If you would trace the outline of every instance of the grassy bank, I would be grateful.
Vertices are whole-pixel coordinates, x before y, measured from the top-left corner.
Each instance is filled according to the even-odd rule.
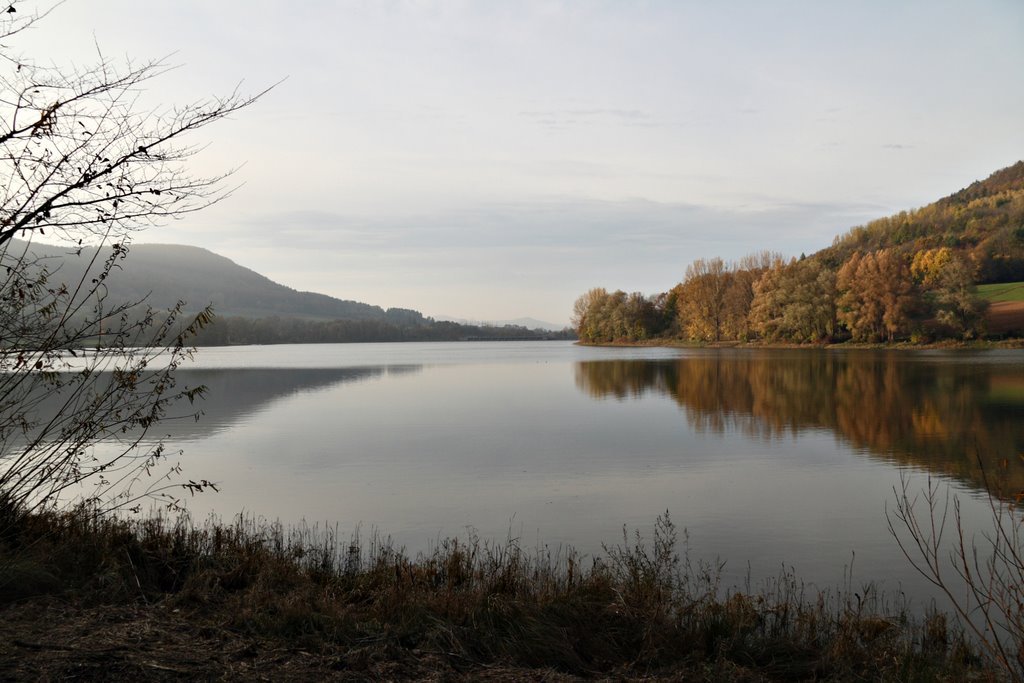
[[[382,539],[340,539],[328,529],[296,528],[239,520],[232,524],[117,520],[85,510],[25,517],[8,508],[0,516],[0,680],[340,679],[523,680],[629,679],[715,681],[994,680],[978,655],[955,634],[946,617],[933,614],[922,622],[851,591],[808,595],[793,577],[783,577],[759,590],[724,594],[713,567],[688,562],[667,516],[659,519],[653,539],[626,536],[596,559],[569,552],[524,551],[514,538],[495,545],[472,537],[442,541],[434,551],[412,559]]]

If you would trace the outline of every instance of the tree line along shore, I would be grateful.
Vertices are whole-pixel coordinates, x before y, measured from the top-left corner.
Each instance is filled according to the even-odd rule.
[[[797,344],[850,341],[863,343],[926,342],[1024,336],[1024,160],[931,205],[859,226],[836,238],[833,245],[814,254],[790,259],[764,250],[731,263],[719,258],[697,259],[687,267],[683,280],[667,291],[652,296],[593,288],[575,301],[572,323],[581,341],[588,343],[631,342],[650,340],[703,342],[750,341]]]

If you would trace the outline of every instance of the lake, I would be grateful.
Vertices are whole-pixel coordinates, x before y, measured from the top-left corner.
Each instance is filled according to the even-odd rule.
[[[787,568],[815,586],[836,586],[852,571],[853,585],[875,579],[891,594],[901,590],[920,604],[934,595],[903,558],[886,525],[886,511],[903,476],[920,490],[931,476],[960,498],[966,523],[972,532],[988,528],[984,477],[999,478],[1007,490],[1024,491],[1024,351],[729,350],[582,347],[564,342],[371,344],[204,348],[189,368],[179,372],[179,384],[208,386],[201,419],[160,423],[170,450],[178,450],[186,476],[219,481],[221,493],[198,495],[187,502],[197,520],[212,513],[229,519],[240,511],[285,522],[336,523],[341,534],[378,530],[413,553],[473,527],[484,539],[504,539],[511,533],[524,547],[570,545],[590,555],[621,540],[623,525],[649,535],[656,517],[667,510],[678,527],[686,528],[692,557],[723,561],[726,584],[756,583]]]

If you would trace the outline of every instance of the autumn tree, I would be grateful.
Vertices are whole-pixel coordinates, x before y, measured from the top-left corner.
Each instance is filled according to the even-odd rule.
[[[919,251],[914,254],[911,263],[911,274],[920,285],[926,289],[936,286],[942,278],[943,270],[954,260],[954,252],[949,246]]]
[[[594,288],[577,298],[574,304],[571,323],[581,341],[592,342],[597,340],[598,336],[600,308],[608,294],[604,288]]]
[[[853,255],[837,272],[838,308],[838,317],[845,324],[855,341],[893,341],[896,337],[908,333],[914,308],[917,302],[915,287],[907,261],[894,250],[884,249],[879,251]]]
[[[793,259],[788,263],[778,261],[763,273],[754,286],[754,297],[751,305],[750,324],[755,332],[768,340],[779,341],[812,342],[832,339],[837,334],[836,273],[824,265],[819,259],[809,258],[802,260]]]
[[[26,511],[85,496],[111,507],[126,505],[153,491],[160,473],[174,470],[158,440],[143,440],[148,430],[181,398],[194,399],[200,388],[175,388],[174,371],[189,354],[188,335],[209,322],[209,310],[192,320],[181,320],[181,306],[159,313],[135,302],[111,301],[104,284],[125,265],[133,236],[142,229],[195,212],[225,197],[224,176],[196,176],[188,172],[187,163],[197,150],[194,134],[254,102],[238,93],[166,109],[141,110],[138,97],[168,70],[161,62],[118,63],[100,58],[93,66],[59,67],[13,53],[20,32],[40,24],[38,17],[23,17],[17,2],[0,16],[0,228],[0,497]],[[69,257],[87,260],[72,278],[33,253],[33,242],[42,239],[66,248]],[[186,481],[185,488],[203,488],[208,481]],[[171,503],[175,495],[163,489]]]
[[[661,320],[655,303],[639,292],[633,292],[627,296],[624,305],[624,317],[626,325],[626,337],[633,341],[645,340],[661,331],[662,327]]]
[[[976,295],[971,267],[963,257],[959,254],[942,269],[937,283],[932,292],[936,319],[964,338],[973,338],[981,335],[984,331],[985,313],[989,305],[987,301]]]
[[[602,301],[598,314],[599,328],[599,341],[613,341],[626,338],[629,326],[626,318],[625,307],[627,295],[623,290],[617,290],[607,295]]]
[[[975,285],[972,266],[963,252],[944,247],[919,252],[914,256],[911,266],[911,273],[922,290],[936,322],[946,328],[945,332],[967,338],[978,336],[983,332],[984,314],[988,304],[975,294]]]
[[[753,337],[754,333],[750,318],[751,307],[755,296],[754,286],[765,271],[781,260],[781,254],[763,251],[745,256],[730,268],[732,275],[725,296],[725,307],[723,325],[723,333],[726,338],[745,341]]]
[[[586,342],[638,341],[649,338],[665,329],[666,325],[665,318],[657,303],[638,292],[627,294],[620,290],[610,293],[602,288],[595,288],[580,296],[575,303],[572,322],[579,338]]]
[[[666,322],[666,329],[674,338],[684,338],[686,335],[687,322],[685,318],[686,308],[681,304],[685,295],[683,283],[676,283],[665,295],[662,303],[663,307],[663,315]]]
[[[712,259],[697,259],[687,267],[686,274],[677,298],[680,320],[683,326],[684,335],[690,339],[701,341],[720,341],[723,337],[726,315],[727,293],[732,282],[733,276],[722,259],[717,257]]]
[[[653,295],[650,300],[654,308],[655,323],[658,333],[663,336],[670,337],[679,336],[677,308],[677,288]]]

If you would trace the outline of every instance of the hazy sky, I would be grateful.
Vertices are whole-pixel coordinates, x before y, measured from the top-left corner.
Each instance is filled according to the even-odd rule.
[[[380,305],[417,308],[427,314],[490,320],[526,316],[566,323],[576,296],[594,286],[650,293],[669,289],[697,257],[736,258],[764,247],[791,255],[818,250],[850,226],[937,199],[1024,157],[1024,2],[1017,0],[836,1],[511,1],[507,2],[182,0],[154,3],[135,0],[69,0],[13,47],[39,60],[83,64],[95,59],[97,44],[107,57],[164,58],[181,67],[152,84],[152,102],[183,103],[230,90],[240,81],[251,92],[286,78],[256,106],[203,133],[210,146],[194,167],[201,174],[242,165],[235,178],[244,184],[229,201],[180,222],[148,231],[138,241],[187,243],[209,248],[286,285]]]

